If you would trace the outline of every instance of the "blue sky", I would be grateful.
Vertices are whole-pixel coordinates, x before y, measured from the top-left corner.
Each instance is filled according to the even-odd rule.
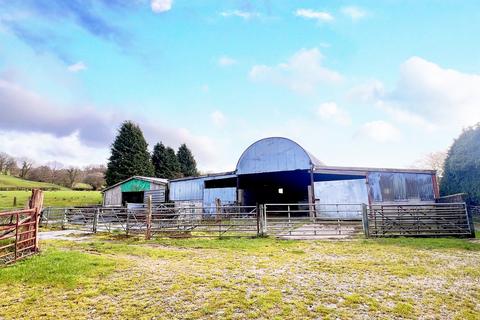
[[[446,149],[463,128],[480,121],[480,4],[476,1],[415,1],[399,0],[371,1],[215,1],[146,0],[84,1],[38,0],[0,1],[0,150],[19,157],[27,156],[39,163],[55,160],[68,165],[83,165],[105,162],[116,129],[123,120],[130,119],[140,123],[151,146],[159,140],[175,148],[184,141],[192,148],[202,171],[232,170],[242,151],[255,140],[271,135],[291,137],[329,165],[407,167],[430,152]]]

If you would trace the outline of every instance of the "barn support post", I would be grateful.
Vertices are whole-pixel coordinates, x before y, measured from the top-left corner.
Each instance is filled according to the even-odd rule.
[[[95,209],[93,217],[92,230],[93,233],[97,233],[98,218],[99,214],[99,209],[97,209],[99,208]]]
[[[150,194],[147,199],[147,203],[146,222],[146,231],[145,236],[146,240],[150,240],[151,238],[151,233],[152,215],[152,197]]]
[[[362,222],[364,233],[366,238],[369,238],[370,234],[369,236],[368,216],[367,206],[366,204],[362,204]]]

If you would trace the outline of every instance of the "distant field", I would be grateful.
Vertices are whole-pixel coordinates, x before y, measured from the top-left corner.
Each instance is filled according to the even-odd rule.
[[[91,205],[100,204],[102,199],[101,192],[97,191],[80,191],[65,190],[61,191],[45,191],[44,206],[54,206],[63,207],[68,206]],[[22,207],[26,204],[31,193],[30,191],[0,191],[0,209],[12,207],[14,197],[17,197],[17,207]]]
[[[0,175],[0,190],[26,189],[33,188],[37,188],[49,190],[69,190],[69,189],[58,185],[49,183],[32,181],[26,180],[11,176],[5,175]]]

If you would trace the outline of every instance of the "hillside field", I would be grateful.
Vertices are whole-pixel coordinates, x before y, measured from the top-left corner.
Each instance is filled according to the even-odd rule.
[[[86,205],[96,205],[102,203],[102,196],[100,191],[83,191],[64,190],[60,191],[44,191],[44,207],[50,206],[57,207],[62,207]],[[8,208],[12,207],[14,197],[17,197],[17,207],[22,207],[27,203],[32,191],[0,191],[0,208]]]
[[[29,189],[33,188],[37,188],[47,190],[68,190],[70,189],[54,184],[27,180],[7,175],[0,175],[0,190]]]
[[[466,320],[480,319],[480,244],[477,240],[455,239],[383,239],[335,241],[292,241],[269,238],[239,239],[160,239],[148,241],[109,235],[86,236],[74,236],[70,239],[82,241],[48,240],[41,242],[41,254],[9,267],[0,269],[0,319],[15,319],[59,318],[64,319],[451,319]]]

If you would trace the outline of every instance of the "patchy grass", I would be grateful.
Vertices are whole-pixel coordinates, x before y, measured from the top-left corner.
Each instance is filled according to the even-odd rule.
[[[183,319],[337,319],[397,318],[402,319],[430,318],[453,319],[480,319],[480,287],[478,267],[480,263],[480,242],[460,239],[398,239],[331,241],[289,241],[266,238],[244,239],[162,239],[147,241],[137,238],[124,238],[120,236],[100,235],[91,240],[77,241],[47,241],[42,243],[43,253],[13,266],[0,270],[0,317],[5,319],[53,317],[59,318],[124,319],[136,318]]]
[[[101,191],[80,191],[65,190],[61,191],[44,191],[44,206],[61,207],[88,205],[96,205],[101,203],[102,199]],[[23,207],[28,201],[28,200],[31,195],[31,191],[0,191],[0,208],[7,208],[12,207],[14,197],[17,197],[17,207]]]

